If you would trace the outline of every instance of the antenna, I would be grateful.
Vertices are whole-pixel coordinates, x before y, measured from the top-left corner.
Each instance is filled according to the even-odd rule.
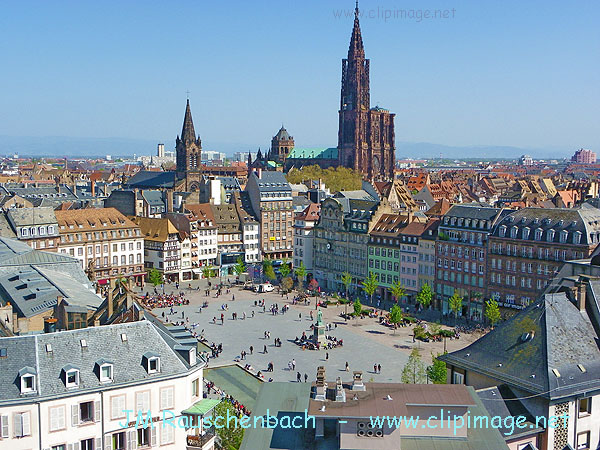
[[[190,92],[191,91],[187,90],[186,93],[187,100],[189,100],[189,96]]]

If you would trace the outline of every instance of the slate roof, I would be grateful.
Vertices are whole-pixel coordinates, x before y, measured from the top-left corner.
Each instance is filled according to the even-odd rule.
[[[542,241],[547,242],[548,230],[554,230],[553,242],[559,243],[561,238],[561,231],[565,230],[568,232],[567,243],[573,243],[573,233],[577,232],[581,233],[580,245],[590,245],[600,243],[600,210],[588,204],[585,204],[578,208],[525,208],[512,212],[499,221],[493,231],[492,235],[500,237],[500,226],[506,226],[506,237],[510,237],[510,230],[514,225],[519,228],[517,237],[522,240],[522,229],[528,227],[530,232],[527,240],[535,241],[535,229],[543,229]]]
[[[537,301],[466,348],[441,356],[440,359],[454,366],[485,375],[509,386],[539,395],[551,401],[571,396],[600,391],[600,350],[597,344],[598,336],[586,312],[582,312],[562,293],[546,294]],[[526,334],[533,332],[533,339],[525,339]],[[585,373],[578,366],[578,364],[585,368]],[[554,373],[553,369],[558,371],[559,377]]]
[[[240,233],[240,220],[235,205],[229,204],[222,205],[210,205],[218,228],[219,235],[223,234]],[[226,244],[228,241],[224,241]]]
[[[53,208],[49,207],[38,207],[34,208],[16,208],[10,209],[7,213],[11,221],[17,226],[44,225],[57,223]]]
[[[290,186],[282,172],[274,171],[262,171],[261,178],[257,178],[256,172],[252,172],[250,176],[252,178],[256,178],[256,183],[260,192],[287,192],[291,196],[292,191]]]
[[[176,172],[172,171],[165,171],[161,172],[153,171],[139,171],[127,181],[126,186],[129,188],[152,189],[161,188],[172,188],[175,186],[176,178]]]
[[[164,199],[163,198],[163,194],[161,191],[153,190],[145,190],[141,192],[144,199],[145,199],[149,206],[160,206],[165,207]]]
[[[7,348],[7,357],[0,359],[0,404],[28,403],[77,393],[95,392],[138,383],[145,383],[153,379],[162,379],[186,374],[189,367],[171,347],[153,324],[145,320],[131,323],[88,328],[29,336],[23,336],[0,338],[0,348]],[[36,373],[37,391],[31,394],[20,394],[18,372],[26,367],[32,367]],[[69,363],[80,369],[80,386],[76,388],[65,388],[63,370]],[[148,374],[143,363],[143,355],[150,351],[158,353],[161,359],[160,373]],[[98,361],[110,361],[113,365],[113,383],[103,383],[99,382],[97,365]],[[86,339],[87,347],[81,347],[81,339]],[[51,344],[52,352],[46,352],[46,344]],[[123,333],[128,337],[124,342],[121,337]]]

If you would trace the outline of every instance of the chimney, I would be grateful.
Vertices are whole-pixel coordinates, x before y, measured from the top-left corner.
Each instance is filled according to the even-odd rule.
[[[115,288],[115,280],[110,278],[108,287],[107,304],[107,318],[108,318],[112,317],[113,313],[113,292]]]
[[[92,178],[91,183],[91,193],[92,197],[95,197],[95,182]]]
[[[585,312],[586,308],[586,284],[582,282],[577,286],[577,290],[576,295],[577,306],[580,312]]]
[[[346,401],[346,397],[345,390],[344,390],[342,382],[341,377],[338,377],[336,381],[335,401],[341,402],[345,402]]]
[[[44,333],[52,333],[56,332],[57,323],[57,319],[53,317],[48,317],[44,319]]]
[[[256,176],[257,174],[258,179],[261,179],[262,175],[262,168],[258,167],[256,171]]]
[[[167,189],[166,192],[166,201],[165,199],[166,207],[166,212],[170,213],[173,212],[173,192],[171,189]]]
[[[353,374],[353,381],[352,385],[351,390],[358,391],[365,391],[366,389],[362,380],[362,371],[354,371]]]
[[[316,385],[315,400],[320,401],[326,401],[326,394],[327,386],[325,380],[325,370],[324,366],[319,366],[317,369],[317,376]]]

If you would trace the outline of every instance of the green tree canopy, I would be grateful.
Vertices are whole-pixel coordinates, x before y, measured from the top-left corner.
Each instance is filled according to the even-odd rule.
[[[499,308],[498,302],[492,299],[491,299],[486,302],[485,316],[489,321],[493,329],[495,325],[499,320],[501,316]]]
[[[417,295],[416,300],[419,304],[421,304],[423,308],[428,308],[433,298],[433,291],[429,285],[430,284],[424,283],[421,288]]]
[[[236,427],[235,422],[231,421],[231,423],[224,423],[224,428],[217,428],[216,431],[219,437],[221,445],[221,448],[228,450],[237,450],[240,448],[243,438],[244,432],[244,428],[240,426]],[[223,401],[214,408],[215,417],[219,416],[222,417],[230,417],[235,416],[241,419],[241,414],[238,414],[232,404],[226,401]]]
[[[238,275],[238,276],[246,271],[246,266],[242,257],[243,256],[239,256],[236,261],[236,263],[233,269],[236,275]]]
[[[362,309],[362,305],[359,299],[357,298],[354,302],[353,304],[354,314],[359,317],[361,315]]]
[[[158,269],[152,268],[148,270],[148,281],[155,287],[163,283],[163,274]]]
[[[341,281],[345,288],[346,299],[347,297],[348,299],[348,294],[349,288],[352,282],[352,275],[348,272],[346,271],[342,273],[341,277]]]
[[[459,292],[455,290],[452,296],[449,298],[448,303],[451,310],[454,314],[455,318],[455,323],[458,316],[459,311],[463,310],[462,309],[463,297],[462,297],[457,293]]]
[[[299,266],[295,267],[294,271],[298,279],[298,284],[301,291],[303,287],[303,283],[306,276],[307,271],[303,261],[301,261]]]
[[[447,372],[446,367],[446,363],[440,360],[432,355],[432,365],[427,367],[426,371],[429,378],[434,384],[446,384]],[[438,353],[438,357],[440,356]]]
[[[401,308],[399,305],[395,304],[396,305],[393,305],[390,311],[390,317],[389,319],[392,324],[394,324],[394,335],[396,331],[396,325],[403,320],[403,313]]]
[[[399,298],[403,297],[405,294],[405,289],[401,282],[398,280],[399,281],[394,281],[390,289],[396,303],[398,303]]]
[[[371,302],[372,304],[372,299],[373,295],[378,287],[378,282],[376,276],[373,272],[370,272],[367,278],[361,283],[363,286],[364,291],[370,296]]]
[[[293,169],[289,171],[286,177],[288,182],[295,184],[303,182],[305,180],[314,180],[321,179],[332,192],[336,192],[346,190],[356,190],[361,189],[363,175],[359,172],[343,167],[330,167],[323,169],[316,164],[311,166],[306,166],[301,169]]]
[[[283,262],[281,265],[279,270],[283,278],[287,277],[291,272],[290,266],[289,265],[289,261],[286,259],[285,258]]]
[[[208,280],[213,276],[214,272],[214,268],[211,266],[203,266],[202,269],[202,276]]]
[[[426,381],[426,369],[424,364],[420,356],[419,352],[417,348],[413,348],[410,354],[407,362],[402,372],[401,379],[402,383],[411,384],[424,384]]]

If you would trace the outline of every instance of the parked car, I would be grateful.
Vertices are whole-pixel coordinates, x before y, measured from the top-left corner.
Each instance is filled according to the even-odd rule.
[[[255,286],[255,290],[257,293],[261,293],[270,292],[274,291],[274,288],[272,284],[270,283],[264,283]]]

